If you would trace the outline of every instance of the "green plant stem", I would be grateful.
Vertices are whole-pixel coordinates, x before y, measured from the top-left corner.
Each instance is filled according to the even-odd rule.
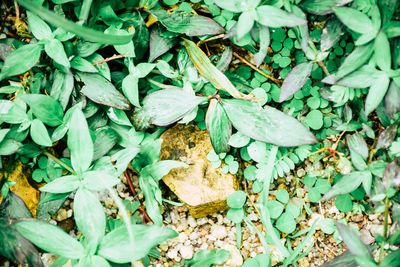
[[[389,208],[389,199],[387,196],[385,200],[385,204],[384,221],[384,230],[383,237],[386,239],[388,236],[388,224]]]
[[[329,76],[330,74],[327,68],[324,63],[325,62],[315,60],[315,61],[321,68],[326,75]],[[318,50],[313,42],[309,39],[308,42],[310,46],[313,50],[315,54],[318,54]]]
[[[64,169],[68,170],[71,174],[76,175],[76,172],[70,167],[55,156],[49,152],[47,151],[43,151],[43,154],[47,156],[63,167]]]

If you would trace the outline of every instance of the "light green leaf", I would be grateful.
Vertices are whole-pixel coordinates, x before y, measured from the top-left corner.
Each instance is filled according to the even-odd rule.
[[[151,249],[160,243],[168,239],[178,236],[176,232],[168,228],[152,225],[131,225],[133,236],[133,244],[130,243],[128,232],[126,226],[122,225],[109,233],[103,238],[98,250],[98,255],[116,263],[126,263],[139,260],[148,254]]]
[[[313,62],[305,62],[295,66],[288,74],[285,79],[282,85],[281,90],[279,101],[282,102],[284,101],[301,89],[309,77],[311,73],[313,64]]]
[[[173,160],[161,160],[163,161],[154,162],[154,163],[143,168],[141,172],[143,174],[147,174],[152,177],[155,181],[159,181],[173,169],[176,168],[183,167],[187,168],[189,166],[185,163]]]
[[[228,1],[224,0],[214,0],[214,3],[223,9],[226,10],[237,13],[242,12],[243,12],[248,9],[248,6],[247,1],[239,0],[232,0]],[[258,5],[258,4],[254,6],[254,7]],[[261,1],[256,1],[259,2]]]
[[[244,191],[238,190],[231,194],[230,194],[227,200],[227,204],[230,208],[234,208],[238,209],[242,208],[245,204],[246,200],[246,194]]]
[[[30,44],[24,45],[13,51],[7,56],[1,69],[0,80],[2,80],[7,77],[12,76],[23,73],[27,71],[33,67],[38,61],[41,55],[42,49],[42,45],[35,43],[37,44]]]
[[[375,110],[382,101],[388,89],[390,80],[387,76],[386,74],[382,74],[373,81],[369,90],[365,103],[365,113],[367,116],[374,110]]]
[[[40,248],[48,252],[68,258],[77,259],[83,257],[85,253],[83,246],[76,240],[63,231],[61,228],[53,225],[35,220],[29,220],[25,221],[21,221],[16,224],[17,229],[22,235],[33,243]]]
[[[393,80],[390,84],[387,94],[385,96],[385,108],[386,112],[390,117],[394,119],[395,114],[400,111],[400,86],[396,85],[396,84]]]
[[[336,84],[348,87],[355,88],[366,88],[370,86],[375,81],[377,77],[380,73],[375,69],[370,67],[371,66],[366,65],[351,73],[338,81],[337,82]]]
[[[343,29],[344,29],[343,25],[338,19],[332,18],[327,21],[327,22],[324,26],[321,36],[321,43],[320,47],[321,51],[326,51],[332,47],[339,41],[341,36],[344,34]]]
[[[151,124],[159,126],[165,126],[173,123],[179,120],[187,114],[207,98],[196,96],[180,89],[164,89],[152,93],[146,96],[143,101],[143,107],[135,110],[134,123],[137,130],[146,128]]]
[[[373,44],[372,42],[370,43],[362,46],[358,46],[346,57],[335,75],[338,79],[343,77],[355,70],[357,69],[370,59],[371,56],[374,50],[373,48]]]
[[[185,265],[193,267],[209,267],[214,265],[215,264],[223,264],[228,260],[230,256],[230,251],[218,248],[217,248],[210,251],[211,250],[202,250],[198,252],[194,255],[192,259],[185,261]]]
[[[62,44],[59,40],[55,39],[51,39],[48,43],[46,43],[44,47],[46,52],[48,56],[54,60],[55,62],[68,68],[70,67],[70,64],[65,52],[64,48]]]
[[[54,127],[60,125],[63,121],[63,114],[64,112],[62,107],[58,101],[51,97],[43,94],[26,94],[20,97],[22,100],[27,103],[35,116],[44,123],[50,126]]]
[[[267,106],[263,109],[255,102],[247,101],[239,99],[222,99],[222,105],[226,112],[234,127],[242,133],[256,140],[273,144],[279,146],[290,147],[305,144],[310,144],[316,142],[314,135],[303,125],[294,118],[274,108]]]
[[[177,41],[176,38],[168,38],[164,37],[161,35],[162,31],[161,32],[161,27],[154,27],[150,34],[149,54],[149,58],[148,61],[151,62],[168,51],[168,50],[172,48]]]
[[[254,11],[253,12],[249,11],[244,11],[239,17],[238,22],[236,28],[236,35],[238,40],[240,40],[248,33],[249,33],[252,28],[254,23],[255,15],[256,15]]]
[[[88,189],[94,191],[102,191],[111,188],[119,183],[121,181],[118,178],[105,172],[99,171],[89,171],[82,174],[83,178],[82,185],[83,185]]]
[[[50,138],[47,130],[45,126],[40,120],[36,119],[34,119],[31,124],[30,133],[32,140],[37,144],[41,146],[51,147],[52,146],[52,142]]]
[[[11,101],[2,99],[1,101],[0,99],[0,121],[3,121],[7,123],[14,124],[18,124],[23,123],[23,122],[28,120],[28,117],[26,113],[26,110],[17,104]]]
[[[276,225],[277,229],[284,233],[289,234],[293,232],[294,231],[296,227],[296,223],[293,216],[289,213],[284,212],[278,219],[277,218]]]
[[[83,189],[78,189],[75,195],[73,209],[75,222],[79,231],[83,234],[87,243],[87,248],[94,250],[100,242],[104,235],[106,226],[106,218],[103,206],[101,205],[97,195],[87,190]]]
[[[206,115],[206,124],[214,150],[217,154],[224,153],[228,152],[230,147],[228,143],[232,133],[232,125],[228,118],[226,113],[222,106],[217,99],[211,99]]]
[[[52,32],[49,26],[39,17],[32,13],[28,11],[27,13],[28,21],[29,28],[36,39],[40,40],[45,39],[52,39]]]
[[[81,184],[81,180],[76,176],[72,175],[67,175],[69,176],[64,176],[56,179],[45,185],[40,188],[40,191],[52,193],[68,193],[73,191],[77,189]]]
[[[71,163],[75,172],[82,173],[88,169],[92,161],[93,155],[93,143],[90,135],[88,126],[85,118],[82,112],[78,107],[73,112],[69,126],[67,143],[71,154]]]
[[[75,69],[83,72],[87,72],[94,73],[98,72],[98,69],[94,66],[87,60],[79,56],[75,56],[71,61],[70,63],[71,67]]]
[[[266,5],[256,8],[257,14],[256,20],[261,24],[270,27],[278,28],[281,27],[293,27],[305,24],[308,22],[305,19],[298,17],[291,13],[286,12],[279,8],[272,6]]]
[[[254,56],[255,62],[257,67],[262,64],[268,52],[268,48],[270,44],[270,32],[268,27],[260,24],[257,24],[258,28],[258,31],[260,43],[259,53],[258,51]]]
[[[375,54],[374,58],[376,63],[381,70],[386,71],[390,70],[391,68],[391,57],[390,46],[389,41],[386,35],[383,31],[380,31],[375,40],[374,49]]]
[[[349,28],[354,31],[362,34],[365,33],[369,33],[374,31],[374,28],[372,23],[370,19],[363,13],[355,9],[347,7],[336,7],[332,9],[337,16],[342,22],[344,24]]]

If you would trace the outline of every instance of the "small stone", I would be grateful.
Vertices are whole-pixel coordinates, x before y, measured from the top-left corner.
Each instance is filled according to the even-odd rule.
[[[179,251],[183,259],[189,259],[193,257],[193,247],[191,246],[184,246],[182,247],[181,247],[180,251]]]
[[[65,209],[61,208],[58,212],[56,218],[57,221],[62,221],[68,218],[68,213]]]
[[[237,248],[236,246],[229,244],[225,244],[221,246],[221,248],[229,251],[230,253],[230,257],[224,264],[224,266],[242,266],[243,264],[243,260],[242,256],[240,252]]]
[[[197,222],[196,221],[193,217],[189,215],[188,218],[188,225],[189,223],[190,227],[195,228],[197,226]]]
[[[189,239],[192,240],[196,240],[200,237],[199,236],[197,232],[193,232],[189,235]]]
[[[353,222],[359,222],[363,221],[364,218],[362,214],[356,214],[352,216],[352,218]]]
[[[160,245],[159,248],[162,249],[160,250],[165,252],[168,251],[169,246],[167,245]]]
[[[217,239],[222,239],[226,237],[227,235],[227,234],[226,230],[224,226],[214,225],[213,225],[211,229],[211,235]]]
[[[299,177],[303,177],[305,174],[305,172],[303,168],[299,168],[297,171],[297,176]]]
[[[299,267],[309,267],[310,265],[310,264],[307,258],[305,257],[303,258],[302,258],[297,262],[299,263]]]
[[[385,226],[381,225],[373,224],[372,226],[371,224],[370,230],[371,234],[375,237],[379,234],[379,235],[383,235],[384,227]]]
[[[368,245],[372,244],[375,240],[375,239],[368,230],[364,229],[362,229],[360,230],[361,240],[362,240],[364,244]]]
[[[172,249],[167,252],[167,257],[171,259],[174,259],[178,257],[178,251],[174,249]]]

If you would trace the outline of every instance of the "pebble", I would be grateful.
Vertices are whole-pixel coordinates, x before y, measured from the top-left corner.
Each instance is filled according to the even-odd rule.
[[[66,210],[63,208],[61,208],[58,212],[56,218],[57,221],[62,221],[68,218],[69,217],[68,214],[67,210]]]
[[[168,258],[173,259],[177,258],[178,255],[178,251],[174,249],[172,249],[167,252],[167,256]]]
[[[383,235],[384,227],[385,226],[381,225],[374,224],[370,226],[370,230],[371,234],[375,237],[379,234],[379,235]]]
[[[227,232],[224,226],[218,225],[213,225],[211,228],[211,234],[214,238],[218,239],[222,239],[226,237],[227,236]]]
[[[189,216],[187,221],[190,226],[190,227],[195,228],[197,225],[197,223],[195,219],[191,216]]]
[[[230,257],[227,262],[225,262],[224,266],[242,266],[243,262],[243,260],[242,256],[240,252],[235,245],[225,244],[221,246],[221,248],[229,251],[230,253]]]
[[[373,243],[375,240],[375,239],[368,230],[364,229],[362,229],[360,230],[361,240],[362,240],[364,244],[368,245]]]
[[[179,251],[181,256],[182,256],[183,259],[189,259],[193,257],[193,247],[191,246],[185,246],[181,247]]]

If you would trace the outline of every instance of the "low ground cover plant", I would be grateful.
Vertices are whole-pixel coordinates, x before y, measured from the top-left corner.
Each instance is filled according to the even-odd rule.
[[[188,166],[183,162],[160,159],[161,133],[175,123],[194,124],[209,133],[213,149],[206,158],[217,168],[222,166],[223,172],[235,174],[247,184],[252,193],[260,193],[256,203],[249,206],[247,191],[239,190],[229,196],[227,218],[236,225],[237,248],[241,249],[242,227],[247,227],[257,235],[265,252],[245,261],[243,266],[271,266],[270,245],[275,245],[280,252],[282,266],[294,265],[312,249],[315,229],[334,236],[336,243],[343,242],[349,250],[325,265],[399,266],[400,211],[399,199],[400,173],[400,6],[397,0],[318,1],[314,0],[267,1],[255,0],[130,0],[124,1],[18,0],[1,5],[0,69],[0,164],[2,169],[0,219],[0,254],[19,265],[43,266],[39,251],[50,252],[59,256],[53,266],[61,266],[69,261],[74,266],[129,266],[139,260],[147,266],[158,254],[157,245],[177,236],[175,231],[163,226],[163,198],[160,179],[175,168]],[[333,198],[337,209],[342,213],[383,214],[383,231],[372,246],[364,246],[356,230],[348,226],[346,220],[337,222],[329,218],[314,221],[309,228],[299,229],[301,215],[311,216],[313,203],[319,204]],[[20,197],[9,190],[16,183],[7,178],[20,162],[32,169],[31,184],[40,190],[40,201],[33,215]],[[72,193],[74,197],[73,216],[79,236],[74,238],[48,222]],[[127,172],[137,173],[145,204],[120,199],[114,188]],[[228,250],[216,249],[199,252],[178,266],[207,266],[224,263],[230,256]],[[108,218],[96,194],[106,190],[118,206],[120,218]],[[282,177],[292,177],[296,184],[294,192],[286,188],[271,190],[271,184],[281,184]],[[297,178],[296,168],[307,160],[316,167]],[[263,225],[262,233],[247,216],[250,210],[255,210]],[[292,248],[292,239],[303,235],[302,243]],[[141,220],[139,214],[145,214],[149,218]]]

